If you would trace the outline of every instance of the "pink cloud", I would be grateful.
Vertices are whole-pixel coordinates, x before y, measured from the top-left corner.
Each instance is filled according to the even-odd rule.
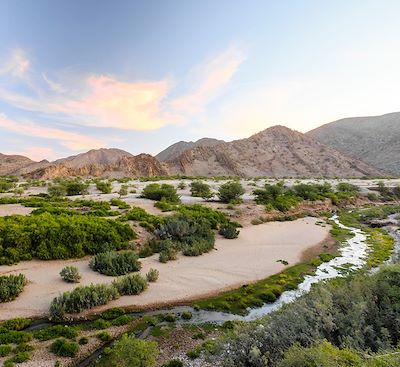
[[[106,146],[106,142],[102,140],[72,132],[65,131],[60,129],[44,127],[33,122],[28,121],[20,122],[9,119],[4,115],[0,114],[0,127],[20,134],[54,140],[58,141],[62,145],[72,150],[80,151],[81,150],[100,148]]]
[[[219,92],[228,84],[244,60],[244,56],[242,51],[236,47],[230,47],[229,49],[209,61],[193,72],[197,77],[198,80],[191,92],[176,99],[171,103],[172,107],[177,111],[189,113],[198,113],[204,108],[206,104],[216,97]]]
[[[40,147],[34,146],[35,147],[30,147],[22,151],[18,150],[19,151],[11,151],[3,152],[4,154],[8,154],[13,155],[13,154],[26,156],[27,157],[35,161],[40,161],[45,159],[49,160],[53,160],[56,159],[56,155],[53,149],[44,147]]]

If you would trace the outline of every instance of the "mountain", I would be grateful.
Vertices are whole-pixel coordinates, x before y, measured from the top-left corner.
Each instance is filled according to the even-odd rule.
[[[157,159],[164,162],[173,160],[177,158],[186,151],[196,147],[203,146],[203,147],[212,146],[224,142],[224,141],[212,138],[203,138],[194,142],[190,141],[191,142],[181,141],[175,143],[159,153],[154,157]]]
[[[0,176],[2,176],[18,174],[19,171],[26,167],[34,165],[39,163],[35,162],[27,157],[19,155],[6,155],[0,153]]]
[[[308,136],[312,137],[321,142],[349,155],[362,160],[382,170],[396,175],[400,175],[400,112],[378,116],[347,118],[329,123],[315,129],[307,133]]]
[[[345,155],[330,147],[324,145],[309,136],[282,126],[274,126],[245,139],[221,143],[206,147],[200,146],[184,151],[179,157],[167,162],[170,174],[201,175],[273,176],[278,177],[296,176],[333,177],[337,176],[346,177],[358,177],[366,175],[380,175],[380,171],[363,162]]]
[[[91,176],[95,177],[106,176],[114,177],[137,176],[144,176],[167,175],[168,173],[160,162],[150,155],[146,154],[140,154],[135,156],[125,151],[117,149],[104,149],[93,150],[77,155],[57,160],[47,165],[26,173],[25,175],[34,178],[48,179],[60,176]]]

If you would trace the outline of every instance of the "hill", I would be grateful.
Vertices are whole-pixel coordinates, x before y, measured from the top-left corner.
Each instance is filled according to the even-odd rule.
[[[346,154],[362,160],[382,170],[395,175],[400,175],[400,112],[378,116],[347,118],[329,123],[315,129],[307,133],[307,135]]]
[[[194,142],[190,141],[191,142],[181,141],[175,143],[170,146],[156,155],[155,158],[161,161],[169,161],[173,160],[177,158],[186,151],[196,147],[202,146],[204,147],[211,146],[224,142],[221,140],[210,138],[203,138]]]
[[[250,176],[267,176],[282,177],[297,176],[332,177],[340,176],[345,177],[358,177],[368,175],[380,175],[378,170],[363,162],[345,155],[330,147],[324,145],[309,136],[282,126],[274,126],[245,139],[238,140],[227,143],[220,143],[209,147],[200,146],[185,151],[177,158],[167,162],[171,174],[200,175],[227,175]]]

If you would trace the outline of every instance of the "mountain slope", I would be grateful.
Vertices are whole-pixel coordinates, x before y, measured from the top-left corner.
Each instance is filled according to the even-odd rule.
[[[156,155],[155,158],[161,161],[169,161],[173,160],[177,158],[184,152],[190,149],[200,146],[212,146],[224,142],[221,140],[210,138],[202,138],[195,142],[189,141],[191,142],[180,141],[170,146]]]
[[[27,157],[19,155],[9,155],[1,154],[0,152],[0,175],[3,176],[8,175],[12,175],[19,170],[25,167],[35,164],[37,162],[35,162]]]
[[[339,176],[348,177],[381,174],[378,170],[361,161],[346,156],[332,148],[328,147],[301,133],[282,126],[274,126],[245,139],[238,140],[227,143],[222,143],[209,147],[198,147],[185,151],[177,158],[167,162],[171,174],[204,175],[271,176],[280,177],[297,176],[332,177]]]
[[[362,160],[382,170],[396,175],[400,175],[400,112],[379,116],[347,118],[332,122],[315,129],[307,133],[308,136],[312,137],[321,142],[349,155]]]

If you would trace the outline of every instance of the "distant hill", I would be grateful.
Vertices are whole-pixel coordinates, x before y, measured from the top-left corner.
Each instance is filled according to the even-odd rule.
[[[227,143],[220,143],[209,147],[200,146],[184,151],[179,157],[167,162],[170,173],[192,175],[227,175],[250,176],[272,176],[279,177],[298,176],[333,177],[337,176],[348,177],[354,177],[368,175],[379,175],[380,171],[363,162],[345,155],[330,147],[323,145],[309,136],[282,126],[274,126],[245,139],[238,140]]]
[[[183,153],[188,150],[200,146],[205,146],[203,147],[212,146],[223,142],[225,141],[221,140],[210,138],[203,138],[194,142],[190,141],[191,142],[182,141],[175,143],[159,153],[154,157],[160,161],[170,161],[175,159],[179,157]]]
[[[315,129],[307,133],[308,136],[312,137],[321,142],[349,155],[362,160],[382,170],[395,175],[400,175],[400,112],[378,116],[347,118],[329,123]]]
[[[344,154],[328,146],[321,143],[309,136],[282,126],[274,126],[245,139],[227,142],[206,138],[193,143],[178,142],[159,154],[164,161],[159,160],[149,154],[140,154],[136,156],[119,149],[99,149],[49,162],[45,160],[40,162],[35,162],[26,157],[0,155],[0,175],[18,175],[30,178],[49,179],[60,176],[105,177],[127,177],[183,174],[187,175],[203,175],[210,176],[219,175],[293,177],[305,176],[310,177],[345,177],[376,176],[382,174],[379,170],[368,164]]]

